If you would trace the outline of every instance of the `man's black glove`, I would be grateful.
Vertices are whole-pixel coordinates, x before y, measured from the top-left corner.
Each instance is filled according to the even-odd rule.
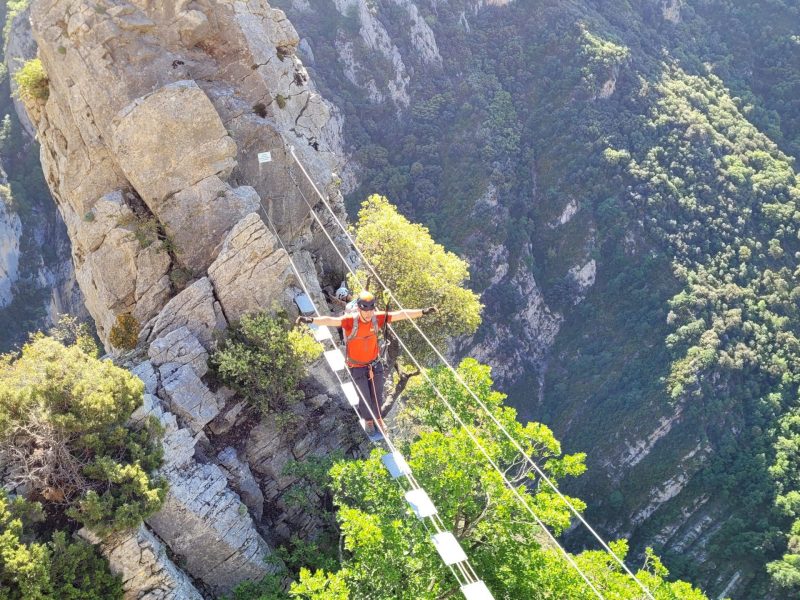
[[[422,312],[423,315],[427,315],[433,313],[437,313],[438,311],[437,307],[436,306],[432,306],[423,309]]]
[[[309,324],[313,323],[313,317],[305,316],[300,315],[302,316],[298,316],[295,322],[297,324],[304,323]]]

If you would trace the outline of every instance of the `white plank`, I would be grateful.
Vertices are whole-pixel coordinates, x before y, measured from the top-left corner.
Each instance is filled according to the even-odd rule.
[[[383,463],[389,471],[392,477],[396,479],[402,476],[411,474],[411,470],[410,467],[402,455],[398,452],[392,452],[382,456],[382,461]]]
[[[311,324],[310,326],[313,335],[316,341],[321,342],[328,339],[332,339],[330,331],[328,327]]]
[[[313,304],[307,294],[303,293],[299,293],[294,297],[294,301],[302,315],[313,316],[316,312]]]
[[[324,356],[329,365],[333,371],[339,371],[345,369],[345,361],[343,356],[338,349],[335,349],[324,352]]]
[[[354,407],[358,406],[359,402],[359,397],[358,392],[354,386],[353,382],[347,382],[342,384],[342,390],[349,404]]]
[[[405,497],[411,508],[419,519],[423,519],[435,515],[438,511],[427,494],[423,489],[415,489],[406,492]]]
[[[262,163],[271,162],[272,158],[271,156],[271,152],[260,152],[262,153],[258,153],[258,159],[259,163]]]
[[[461,590],[466,600],[494,600],[494,598],[489,590],[483,581],[479,581],[463,586],[462,585]]]
[[[432,536],[432,540],[437,551],[446,565],[452,565],[467,560],[467,557],[460,545],[451,532],[442,532]]]

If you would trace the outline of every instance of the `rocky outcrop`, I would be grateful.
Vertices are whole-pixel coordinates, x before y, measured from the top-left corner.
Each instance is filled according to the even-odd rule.
[[[259,530],[278,540],[291,529],[310,537],[314,524],[280,503],[285,489],[266,477],[266,458],[251,468],[241,461],[254,414],[227,390],[216,390],[205,380],[208,357],[229,322],[249,312],[281,307],[289,310],[298,283],[287,254],[294,254],[313,297],[321,298],[317,273],[340,275],[331,251],[317,252],[325,242],[319,229],[311,229],[310,207],[320,199],[292,157],[290,146],[333,207],[343,215],[341,195],[335,183],[342,122],[334,122],[295,53],[300,39],[283,13],[260,0],[204,3],[107,1],[101,6],[87,0],[34,0],[31,9],[34,36],[49,79],[49,98],[25,104],[41,144],[41,164],[70,236],[76,276],[104,344],[119,314],[130,313],[141,323],[139,347],[128,365],[145,383],[144,405],[132,416],[132,425],[154,415],[163,424],[165,459],[161,472],[170,485],[166,503],[146,521],[187,572],[215,595],[227,594],[243,579],[258,580],[277,567],[267,560],[272,551]],[[296,410],[308,422],[282,431],[274,453],[288,447],[293,458],[352,446],[354,420],[339,418],[348,405],[325,401]],[[261,152],[271,152],[271,161],[258,160]]]
[[[102,551],[109,561],[111,571],[121,577],[124,591],[123,600],[202,600],[203,596],[199,593],[190,580],[168,557],[164,546],[145,526],[141,526],[132,533],[120,534],[101,539],[85,528],[79,531],[80,535],[89,542],[100,545]]]
[[[532,273],[526,269],[510,270],[508,247],[499,243],[486,244],[477,240],[468,246],[483,249],[473,253],[469,257],[473,270],[485,275],[483,298],[501,297],[505,312],[500,316],[491,314],[497,308],[487,305],[483,323],[475,335],[459,344],[456,354],[471,356],[482,363],[492,365],[492,378],[501,387],[511,383],[526,372],[534,371],[540,367],[560,328],[563,316],[549,308]],[[507,209],[499,204],[496,189],[490,184],[476,205],[474,211],[475,218],[486,221],[488,229],[493,229],[509,215]],[[524,263],[532,249],[527,245],[519,262]]]
[[[159,512],[147,519],[147,524],[163,539],[167,540],[172,551],[184,558],[185,569],[221,595],[229,592],[239,583],[245,580],[259,580],[269,573],[277,570],[278,565],[265,561],[272,552],[261,536],[256,532],[251,516],[239,497],[228,485],[227,477],[218,466],[190,461],[186,465],[170,468],[166,473],[170,488],[165,504]]]
[[[275,306],[288,305],[293,294],[289,287],[298,283],[292,271],[287,252],[279,247],[278,241],[257,214],[252,213],[235,226],[225,240],[219,255],[207,271],[226,317],[230,320],[237,320],[247,313]],[[273,283],[268,286],[264,285],[265,280]]]
[[[51,82],[48,101],[29,102],[27,108],[37,127],[45,173],[74,242],[73,259],[89,310],[105,343],[118,314],[132,313],[142,324],[154,317],[176,291],[173,274],[200,276],[216,257],[225,233],[263,202],[281,232],[305,230],[309,210],[301,195],[317,200],[286,150],[290,142],[316,182],[332,194],[329,199],[341,210],[341,196],[330,186],[340,146],[338,127],[328,128],[329,109],[309,84],[307,74],[295,54],[299,39],[282,12],[262,2],[226,2],[193,7],[180,3],[161,5],[112,3],[100,10],[86,0],[37,0],[32,6],[33,33]],[[122,199],[122,223],[98,218],[111,198]],[[108,243],[97,246],[92,231],[100,226]],[[265,167],[255,155],[270,150],[274,160]]]
[[[208,278],[203,277],[192,284],[169,301],[159,314],[146,324],[139,336],[151,342],[176,330],[186,327],[200,342],[207,349],[211,347],[216,334],[224,330],[227,324],[223,315],[221,307],[215,297],[213,288]]]
[[[662,0],[661,5],[663,19],[676,24],[681,21],[681,9],[683,4],[683,0]]]
[[[594,285],[596,277],[596,260],[591,258],[588,262],[581,266],[577,265],[571,268],[568,272],[575,283],[577,287],[577,293],[572,303],[577,304],[583,300],[588,289]]]

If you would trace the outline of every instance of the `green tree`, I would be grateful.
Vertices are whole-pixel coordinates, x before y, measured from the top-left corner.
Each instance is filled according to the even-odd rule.
[[[446,419],[430,387],[419,382],[411,387],[405,419],[417,422],[417,435],[404,443],[404,453],[416,478],[432,499],[445,526],[457,537],[475,568],[498,598],[544,598],[585,599],[590,593],[580,577],[547,542],[547,538],[498,473],[475,447],[467,431]],[[428,530],[408,512],[397,486],[381,463],[381,451],[375,450],[367,460],[338,462],[331,470],[334,501],[346,551],[341,571],[332,573],[316,572],[313,578],[314,590],[341,580],[354,598],[438,599],[458,593],[457,583],[434,551]],[[456,411],[534,512],[557,536],[569,526],[571,516],[563,502],[521,462],[518,454],[480,413],[470,396],[458,394],[452,373],[443,369],[434,369],[431,376],[453,401]],[[549,428],[533,423],[514,427],[515,412],[502,404],[504,396],[493,390],[488,367],[467,359],[458,370],[501,422],[512,428],[512,433],[554,481],[583,472],[583,455],[563,455]],[[600,590],[612,598],[639,598],[642,590],[603,552],[586,552],[574,557]],[[703,594],[684,582],[665,582],[667,572],[656,558],[650,554],[647,565],[637,574],[659,599],[704,600]],[[626,542],[616,542],[615,551],[624,557],[627,551]],[[585,504],[572,497],[571,502],[581,511]],[[300,584],[310,584],[310,573],[306,573]]]
[[[8,465],[7,479],[13,484],[26,486],[30,491],[64,508],[69,516],[101,534],[134,526],[161,506],[166,493],[166,483],[151,473],[161,464],[162,452],[158,439],[160,429],[155,421],[149,419],[141,429],[135,430],[126,426],[131,414],[141,404],[144,390],[141,380],[110,362],[85,353],[79,345],[65,346],[51,338],[37,334],[22,350],[20,356],[6,355],[0,361],[0,461]]]
[[[427,228],[421,225],[409,222],[384,196],[372,195],[362,204],[355,230],[356,242],[383,281],[405,308],[420,308],[435,304],[439,308],[439,312],[424,319],[420,325],[432,342],[441,348],[446,339],[474,333],[480,323],[481,304],[478,295],[465,287],[469,279],[468,263],[433,241]],[[395,326],[412,353],[423,362],[432,359],[433,352],[409,322],[400,322]],[[379,290],[379,284],[365,267],[357,271],[358,280],[372,291]],[[380,308],[388,300],[378,293]],[[398,345],[394,343],[392,359],[399,353]],[[359,284],[351,279],[350,286],[356,290]],[[392,311],[400,308],[392,305]]]

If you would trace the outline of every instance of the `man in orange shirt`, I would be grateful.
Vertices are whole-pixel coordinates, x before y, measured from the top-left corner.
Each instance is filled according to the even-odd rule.
[[[375,296],[367,291],[361,291],[357,301],[357,314],[350,313],[339,317],[310,317],[304,316],[298,317],[297,321],[324,326],[343,327],[346,343],[346,362],[359,392],[358,414],[364,420],[366,432],[371,435],[375,429],[374,417],[381,421],[382,417],[380,410],[383,401],[384,381],[384,366],[380,360],[379,334],[387,319],[389,323],[407,319],[414,319],[437,311],[436,307],[389,312],[375,315]]]

